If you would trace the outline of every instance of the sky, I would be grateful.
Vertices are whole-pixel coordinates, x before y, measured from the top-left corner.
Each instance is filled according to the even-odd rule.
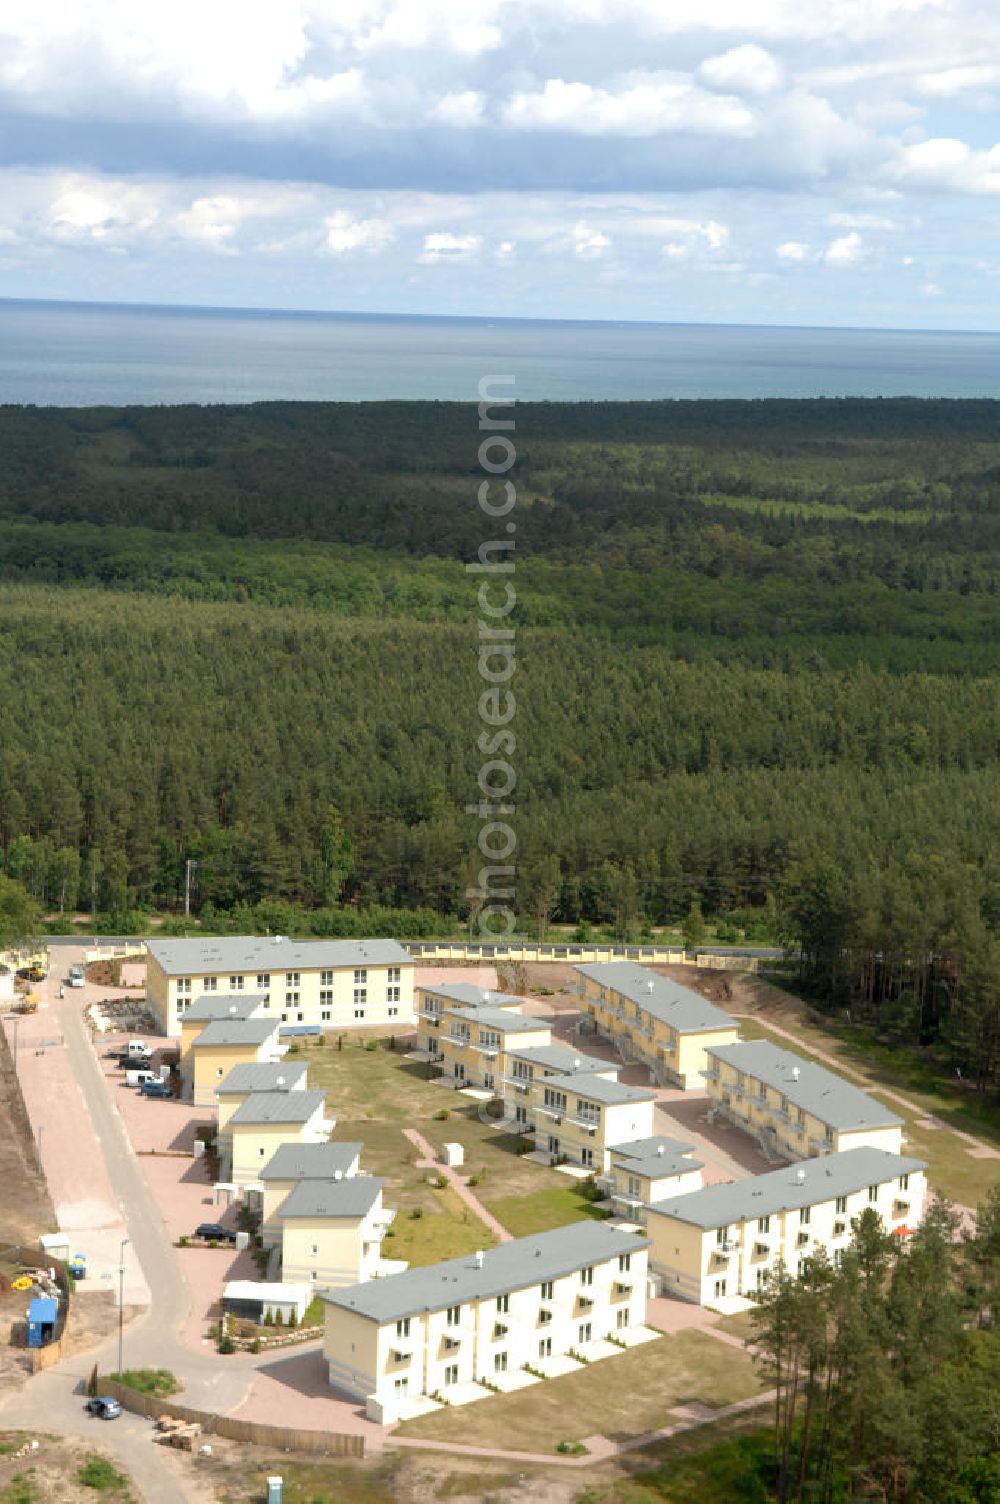
[[[0,296],[504,316],[1000,330],[1000,7],[992,0],[556,0],[4,0],[0,13]]]

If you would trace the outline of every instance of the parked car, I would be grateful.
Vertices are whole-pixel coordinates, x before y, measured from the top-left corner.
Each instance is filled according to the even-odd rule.
[[[70,987],[76,989],[85,987],[85,976],[83,970],[80,966],[75,965],[70,967],[67,977],[67,982]]]
[[[120,1403],[112,1397],[94,1397],[87,1401],[86,1410],[89,1414],[106,1420],[118,1419],[122,1413]]]
[[[139,1084],[139,1093],[146,1097],[165,1100],[173,1097],[174,1093],[169,1083],[150,1073],[146,1073],[148,1078]]]
[[[138,1062],[147,1061],[152,1057],[153,1050],[142,1040],[130,1040],[122,1053],[130,1059]]]
[[[237,1236],[235,1231],[216,1223],[203,1223],[196,1228],[195,1237],[207,1241],[216,1241],[235,1245]]]

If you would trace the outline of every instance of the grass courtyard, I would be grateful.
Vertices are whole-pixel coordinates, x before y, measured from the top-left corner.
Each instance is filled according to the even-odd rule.
[[[560,1441],[577,1441],[596,1434],[621,1442],[673,1423],[675,1407],[692,1402],[718,1409],[765,1391],[749,1355],[698,1330],[687,1330],[597,1361],[563,1377],[545,1380],[515,1393],[490,1396],[486,1401],[437,1411],[399,1426],[399,1435],[524,1451],[553,1452]]]

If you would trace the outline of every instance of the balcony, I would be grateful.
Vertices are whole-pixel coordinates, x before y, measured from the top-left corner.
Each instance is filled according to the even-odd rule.
[[[612,1290],[612,1299],[622,1299],[630,1297],[634,1288],[632,1283],[619,1280],[614,1283]]]
[[[565,1108],[558,1108],[551,1106],[542,1105],[536,1107],[536,1111],[548,1118],[555,1124],[560,1124],[565,1113]]]
[[[468,1048],[471,1044],[471,1038],[453,1034],[447,1034],[444,1041],[461,1048]]]
[[[805,1229],[801,1229],[798,1233],[796,1243],[796,1247],[801,1248],[807,1246],[810,1240],[810,1232]]]

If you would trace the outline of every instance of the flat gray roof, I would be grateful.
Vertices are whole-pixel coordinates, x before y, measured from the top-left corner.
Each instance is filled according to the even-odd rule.
[[[861,1147],[839,1153],[812,1158],[741,1181],[715,1185],[652,1204],[648,1213],[667,1216],[708,1230],[790,1209],[815,1205],[925,1168],[924,1162],[871,1147]]]
[[[693,990],[631,961],[580,964],[575,968],[579,973],[607,988],[615,991],[637,1004],[647,1013],[680,1032],[706,1032],[738,1028],[737,1020]]]
[[[446,983],[441,985],[421,984],[417,990],[421,993],[428,993],[471,1008],[521,1008],[527,999],[467,983]]]
[[[376,1203],[386,1182],[381,1177],[361,1176],[326,1180],[312,1179],[300,1182],[290,1193],[282,1205],[278,1215],[283,1220],[293,1218],[352,1218],[365,1216]]]
[[[318,1291],[323,1300],[381,1324],[421,1312],[435,1311],[472,1300],[490,1297],[568,1275],[585,1266],[649,1247],[650,1238],[610,1228],[607,1224],[586,1220],[539,1234],[513,1240],[484,1251],[479,1264],[474,1254],[340,1289]]]
[[[694,1145],[663,1135],[654,1135],[647,1137],[629,1141],[609,1147],[610,1155],[639,1160],[660,1155],[682,1155],[693,1151]]]
[[[590,1099],[606,1105],[613,1105],[625,1102],[654,1101],[654,1093],[649,1089],[630,1086],[617,1081],[584,1072],[579,1074],[545,1078],[545,1085]]]
[[[504,1009],[484,1006],[473,1008],[458,1004],[445,1010],[445,1016],[460,1018],[471,1024],[477,1024],[509,1033],[543,1030],[550,1028],[546,1020],[505,1011]]]
[[[274,1063],[245,1063],[234,1066],[217,1089],[217,1095],[231,1095],[255,1092],[297,1089],[297,1083],[304,1080],[307,1074],[307,1066],[304,1062],[292,1063],[283,1061]]]
[[[787,1097],[790,1103],[811,1113],[822,1122],[842,1131],[865,1128],[901,1125],[902,1119],[865,1092],[835,1073],[796,1054],[764,1040],[751,1040],[727,1046],[707,1047],[707,1057],[722,1061],[771,1087]]]
[[[509,1048],[506,1053],[509,1058],[515,1058],[538,1066],[555,1074],[570,1075],[578,1073],[597,1073],[603,1070],[616,1071],[621,1068],[615,1061],[605,1061],[597,1057],[585,1055],[561,1043],[554,1043],[549,1045],[527,1045]]]
[[[325,1092],[321,1090],[299,1090],[295,1091],[253,1091],[233,1114],[229,1121],[230,1125],[249,1125],[275,1123],[306,1123],[325,1103]]]
[[[147,951],[167,975],[176,976],[221,973],[237,974],[255,972],[261,974],[291,970],[337,969],[348,967],[413,965],[413,959],[395,939],[342,940],[295,940],[284,937],[235,936],[191,939],[156,939],[147,941]]]
[[[225,993],[206,993],[199,996],[180,1015],[181,1022],[194,1021],[212,1022],[229,1018],[248,1019],[267,1001],[267,994]]]
[[[279,1147],[258,1175],[260,1181],[284,1180],[331,1179],[339,1173],[348,1177],[363,1151],[363,1144],[359,1141],[330,1141],[319,1144],[285,1144]]]
[[[648,1138],[610,1147],[612,1163],[618,1155],[623,1162],[620,1166],[627,1174],[633,1174],[652,1179],[689,1172],[703,1168],[703,1162],[690,1158],[691,1145],[660,1136]]]
[[[251,1044],[263,1044],[278,1033],[278,1019],[257,1018],[240,1020],[227,1018],[210,1022],[192,1044],[193,1051],[205,1048]]]

